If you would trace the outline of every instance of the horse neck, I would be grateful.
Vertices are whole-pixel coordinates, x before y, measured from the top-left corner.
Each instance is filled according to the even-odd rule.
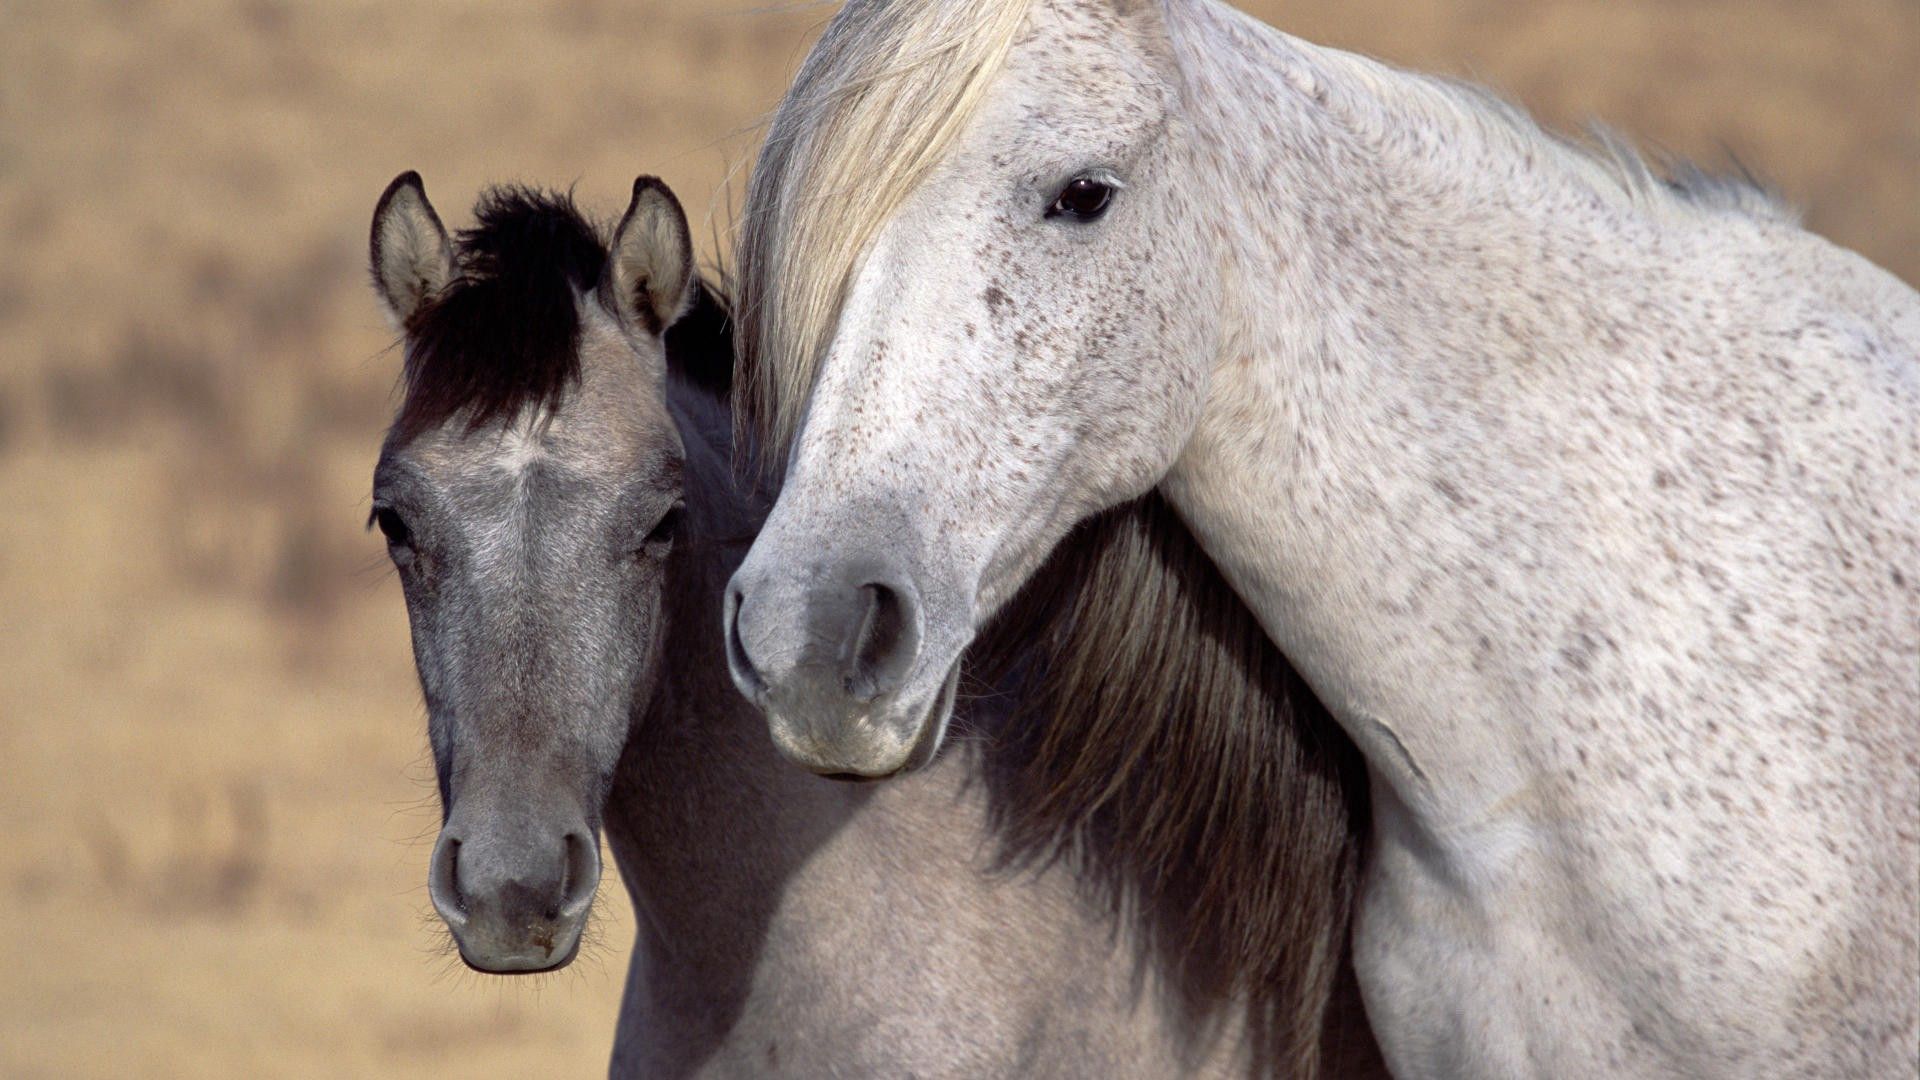
[[[1254,368],[1285,366],[1289,379],[1319,393],[1420,396],[1423,414],[1473,404],[1468,398],[1504,389],[1481,381],[1543,356],[1563,362],[1619,351],[1618,333],[1665,289],[1673,256],[1647,218],[1680,203],[1622,181],[1592,155],[1540,133],[1495,99],[1450,83],[1294,39],[1212,0],[1170,0],[1171,25],[1185,90],[1192,171],[1205,205],[1222,219],[1223,358],[1249,358]]]
[[[1630,636],[1629,580],[1599,581],[1573,552],[1606,548],[1623,517],[1568,515],[1569,497],[1632,503],[1656,471],[1645,451],[1663,437],[1645,408],[1652,377],[1677,346],[1719,371],[1738,360],[1712,339],[1713,308],[1675,309],[1721,283],[1762,230],[1728,219],[1717,263],[1701,248],[1706,229],[1658,227],[1657,214],[1580,153],[1540,137],[1434,81],[1296,41],[1205,0],[1173,0],[1170,27],[1184,80],[1196,187],[1223,218],[1221,339],[1208,407],[1163,488],[1230,580],[1346,728],[1388,790],[1426,819],[1478,820],[1525,776],[1528,742],[1556,737],[1550,723],[1519,731],[1569,696],[1566,682],[1611,635]]]
[[[632,1026],[654,1067],[699,1060],[719,1044],[751,989],[761,939],[787,879],[858,804],[851,789],[819,784],[777,758],[765,733],[764,720],[730,683],[718,618],[725,583],[743,555],[765,511],[764,500],[737,485],[729,463],[726,408],[701,390],[672,379],[668,399],[686,451],[683,483],[686,523],[667,564],[653,692],[639,706],[606,806],[605,827],[637,914],[637,939],[622,1012],[623,1041]]]

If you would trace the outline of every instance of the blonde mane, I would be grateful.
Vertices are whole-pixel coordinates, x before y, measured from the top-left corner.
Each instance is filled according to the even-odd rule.
[[[738,424],[769,470],[777,472],[795,430],[860,256],[967,124],[1002,66],[1031,8],[1031,0],[851,0],[830,22],[776,113],[750,182],[737,252]]]

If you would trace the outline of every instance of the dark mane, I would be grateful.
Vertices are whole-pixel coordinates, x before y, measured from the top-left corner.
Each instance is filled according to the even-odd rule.
[[[1074,531],[1025,590],[990,625],[975,648],[975,674],[1016,694],[1016,714],[983,757],[1006,859],[1014,865],[1067,858],[1145,931],[1155,958],[1182,994],[1195,1030],[1236,996],[1250,1003],[1249,1032],[1261,1072],[1306,1078],[1373,1053],[1344,980],[1347,936],[1368,812],[1363,760],[1163,499],[1152,495],[1097,516]]]
[[[577,293],[594,289],[608,255],[601,234],[575,207],[570,195],[517,186],[499,186],[483,192],[476,206],[477,226],[460,232],[456,242],[457,278],[407,322],[408,349],[403,369],[404,398],[391,437],[404,442],[465,412],[470,429],[498,418],[512,419],[524,408],[555,403],[579,377]]]
[[[698,282],[688,310],[665,332],[664,344],[670,371],[695,387],[715,397],[724,399],[730,394],[734,372],[734,340],[730,301],[720,285],[710,280]]]

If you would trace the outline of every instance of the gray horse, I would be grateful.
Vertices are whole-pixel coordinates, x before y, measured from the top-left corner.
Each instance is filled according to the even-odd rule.
[[[385,535],[407,599],[444,813],[429,890],[466,963],[484,972],[550,971],[575,956],[600,874],[598,832],[604,827],[639,917],[612,1072],[648,1076],[1228,1076],[1310,1072],[1322,1051],[1367,1062],[1372,1043],[1338,977],[1355,861],[1355,777],[1304,732],[1291,675],[1264,667],[1254,626],[1203,617],[1185,629],[1221,638],[1220,664],[1195,671],[1215,692],[1168,695],[1246,716],[1246,739],[1191,747],[1176,735],[1194,719],[1168,706],[1158,761],[1057,760],[1086,733],[1048,740],[1048,725],[1007,716],[1026,702],[1065,716],[1072,681],[1034,676],[1076,667],[1072,613],[1114,591],[1102,568],[1138,568],[1142,546],[1164,549],[1165,510],[1129,507],[1070,542],[1017,632],[989,635],[983,672],[1010,691],[962,703],[977,738],[893,786],[835,784],[787,766],[766,738],[763,718],[731,687],[719,622],[721,596],[770,500],[736,483],[727,399],[733,353],[726,310],[696,274],[684,213],[665,186],[643,177],[609,244],[562,196],[495,188],[480,199],[477,226],[450,239],[412,172],[395,179],[375,210],[371,257],[376,289],[406,339],[405,398],[375,470],[373,521]],[[1208,775],[1178,763],[1199,754],[1250,759],[1249,785],[1167,786],[1161,772]],[[1198,555],[1174,553],[1136,585],[1154,595],[1209,591],[1187,581]],[[1270,821],[1268,793],[1293,782],[1300,815]],[[1219,896],[1267,895],[1270,912],[1219,908]],[[1287,879],[1257,889],[1214,863]],[[1132,719],[1124,677],[1106,711]],[[1036,629],[1056,648],[1018,647]]]

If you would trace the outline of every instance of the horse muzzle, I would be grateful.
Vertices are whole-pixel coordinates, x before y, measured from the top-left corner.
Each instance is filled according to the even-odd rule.
[[[432,858],[428,884],[432,902],[452,933],[463,961],[476,971],[504,974],[531,973],[562,968],[576,956],[601,871],[597,840],[584,822],[562,829],[547,829],[507,815],[464,815],[457,811],[443,828]]]
[[[953,702],[959,659],[926,679],[925,607],[911,575],[886,557],[858,557],[799,575],[758,573],[748,564],[736,573],[726,592],[725,629],[729,667],[737,687],[767,715],[771,737],[784,756],[815,773],[843,779],[882,779],[927,763],[938,748]]]

